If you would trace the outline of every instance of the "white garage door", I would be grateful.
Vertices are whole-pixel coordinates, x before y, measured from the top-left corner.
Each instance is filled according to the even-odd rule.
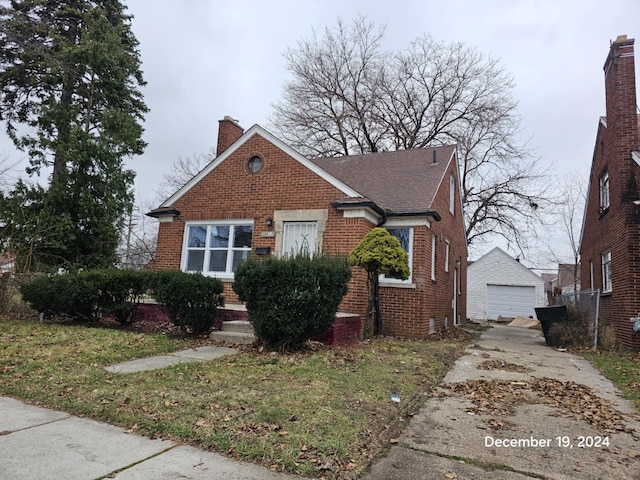
[[[531,316],[535,317],[535,313],[534,308],[536,304],[536,297],[535,286],[490,285],[487,285],[487,319],[495,320],[500,316],[504,317]]]

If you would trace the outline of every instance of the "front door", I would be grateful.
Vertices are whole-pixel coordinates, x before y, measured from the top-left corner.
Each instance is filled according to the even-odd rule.
[[[284,222],[283,229],[283,245],[282,250],[283,256],[293,256],[299,254],[303,254],[313,256],[317,251],[317,222]]]

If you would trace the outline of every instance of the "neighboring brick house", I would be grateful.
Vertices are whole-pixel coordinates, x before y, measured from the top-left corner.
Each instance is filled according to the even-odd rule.
[[[155,268],[202,272],[224,280],[227,304],[238,301],[231,287],[235,267],[250,255],[281,254],[303,247],[332,254],[348,254],[373,227],[382,226],[399,238],[410,257],[411,277],[405,281],[381,278],[380,300],[384,334],[420,339],[437,330],[460,323],[466,318],[466,269],[467,249],[459,186],[456,148],[452,146],[309,160],[257,124],[245,132],[230,116],[220,121],[216,159],[149,215],[160,219]],[[339,310],[366,316],[366,275],[355,266],[348,292]]]
[[[606,116],[599,120],[591,170],[581,241],[581,285],[583,289],[599,289],[603,292],[600,304],[601,323],[614,324],[617,342],[634,349],[640,349],[640,333],[633,332],[631,318],[637,316],[640,309],[640,145],[639,139],[640,119],[637,108],[635,71],[634,64],[634,40],[621,35],[611,45],[604,67],[605,76]]]
[[[580,265],[572,264],[558,264],[558,273],[553,282],[553,291],[557,292],[561,295],[572,293],[581,289],[580,280]]]

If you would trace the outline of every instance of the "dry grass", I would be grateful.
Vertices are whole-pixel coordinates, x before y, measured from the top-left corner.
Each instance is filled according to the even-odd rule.
[[[107,373],[103,367],[120,361],[189,348],[195,341],[171,338],[161,334],[142,334],[128,331],[0,319],[0,394],[112,423],[144,435],[172,439],[265,465],[276,470],[329,478],[356,478],[387,445],[406,415],[415,411],[461,352],[467,337],[457,342],[447,338],[426,342],[379,339],[341,348],[316,347],[313,351],[286,354],[246,350],[237,355],[203,363],[180,364],[156,371],[127,374]],[[401,403],[390,401],[391,393],[400,395]]]

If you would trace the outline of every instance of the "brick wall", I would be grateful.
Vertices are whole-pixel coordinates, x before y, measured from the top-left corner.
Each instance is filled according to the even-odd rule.
[[[374,225],[364,218],[343,218],[343,213],[329,206],[332,202],[343,199],[345,194],[259,135],[254,135],[242,144],[210,173],[176,201],[174,205],[182,214],[172,222],[160,223],[155,268],[179,270],[186,221],[195,220],[254,219],[253,247],[269,247],[275,252],[275,237],[260,237],[260,231],[267,230],[266,219],[274,216],[275,210],[327,209],[328,215],[322,242],[323,252],[348,254]],[[452,305],[454,272],[457,267],[456,260],[460,259],[460,294],[456,296],[459,314],[463,322],[466,317],[466,246],[460,206],[457,202],[454,216],[449,212],[449,173],[438,192],[435,207],[444,219],[440,222],[432,222],[431,231],[425,227],[417,228],[414,237],[414,261],[416,289],[385,289],[381,292],[382,310],[386,316],[384,333],[398,336],[418,338],[428,334],[430,316],[435,316],[438,328],[443,328],[446,315],[450,326],[454,322]],[[366,275],[360,268],[353,268],[353,277],[347,294],[340,305],[341,311],[357,314],[364,320],[366,313]],[[437,267],[436,282],[430,282],[431,232],[437,234]],[[248,160],[257,154],[264,160],[262,169],[253,175],[247,168]],[[450,240],[450,272],[444,272],[445,238]],[[235,303],[238,299],[227,281],[224,294],[228,303]],[[450,168],[450,173],[457,175],[455,161]]]
[[[383,334],[411,338],[423,338],[429,335],[429,318],[434,318],[436,331],[445,328],[445,319],[449,328],[454,324],[454,281],[456,285],[455,299],[457,303],[456,313],[463,324],[466,320],[466,285],[467,251],[461,207],[458,200],[454,206],[454,214],[450,212],[449,202],[450,174],[458,178],[457,165],[454,160],[449,168],[433,202],[433,209],[440,213],[442,220],[438,222],[432,220],[430,226],[414,227],[414,244],[412,272],[412,287],[382,287],[380,293]],[[431,278],[431,246],[434,234],[436,245],[435,268],[435,282]],[[449,240],[449,267],[447,272],[445,266],[445,249]]]
[[[612,292],[602,294],[600,311],[602,324],[614,324],[617,340],[622,344],[635,349],[640,349],[640,334],[633,333],[629,319],[640,312],[640,206],[633,204],[639,198],[640,169],[633,159],[631,152],[639,149],[638,128],[638,117],[636,113],[635,70],[633,52],[633,40],[619,39],[613,43],[604,67],[605,75],[606,119],[599,123],[593,157],[581,250],[581,288],[603,289],[601,254],[607,250],[611,251]],[[610,206],[604,211],[600,212],[600,178],[606,170],[609,176]],[[593,265],[593,287],[591,283],[591,265]]]

